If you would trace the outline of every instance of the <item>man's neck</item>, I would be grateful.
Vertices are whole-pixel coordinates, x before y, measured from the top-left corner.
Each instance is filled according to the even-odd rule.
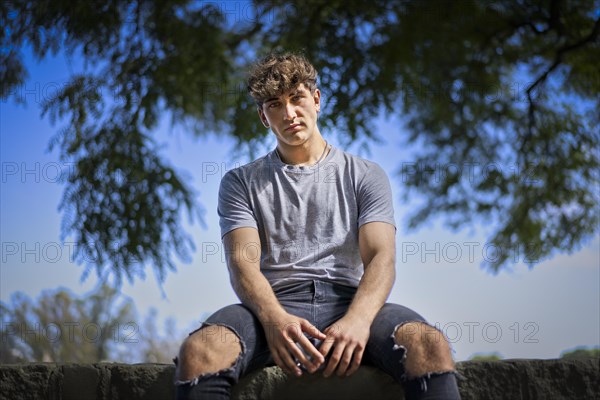
[[[278,143],[277,152],[281,160],[286,164],[302,166],[307,166],[314,165],[326,156],[328,151],[328,143],[319,135],[316,139],[298,146],[290,146],[282,143]]]

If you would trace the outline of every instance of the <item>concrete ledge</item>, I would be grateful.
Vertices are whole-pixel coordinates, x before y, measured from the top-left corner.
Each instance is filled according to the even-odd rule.
[[[19,400],[30,399],[69,400],[161,400],[174,398],[173,378],[174,370],[173,365],[157,364],[76,364],[33,363],[29,364],[0,365],[0,391],[2,399]],[[575,360],[509,360],[486,362],[473,361],[458,363],[458,371],[465,379],[458,381],[463,400],[524,399],[600,399],[598,380],[600,376],[600,358]],[[234,400],[301,399],[371,399],[402,399],[402,388],[387,375],[373,368],[363,366],[353,377],[325,379],[317,375],[300,378],[287,377],[278,367],[269,367],[251,374],[243,379],[234,389]]]

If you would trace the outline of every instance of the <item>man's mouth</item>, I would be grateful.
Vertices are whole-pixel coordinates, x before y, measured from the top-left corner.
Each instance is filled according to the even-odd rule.
[[[293,124],[289,126],[285,129],[286,131],[291,130],[293,130],[301,126],[301,124],[299,123],[295,124]]]

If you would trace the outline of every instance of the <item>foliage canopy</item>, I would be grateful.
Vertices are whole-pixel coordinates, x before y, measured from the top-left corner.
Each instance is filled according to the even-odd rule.
[[[267,135],[256,116],[255,107],[245,93],[244,72],[257,56],[273,50],[302,50],[318,69],[326,103],[320,121],[325,131],[332,131],[348,143],[390,139],[406,131],[404,140],[413,150],[413,160],[398,167],[406,195],[421,194],[426,200],[408,222],[411,228],[439,215],[452,227],[464,227],[477,216],[495,223],[488,241],[503,250],[485,266],[497,272],[518,252],[525,253],[531,265],[559,251],[571,251],[598,231],[600,86],[600,18],[598,1],[481,1],[381,1],[310,0],[296,3],[277,1],[203,2],[185,0],[92,2],[59,0],[1,2],[1,62],[2,97],[11,96],[27,76],[21,52],[28,45],[39,58],[62,50],[81,53],[89,68],[42,108],[53,118],[64,118],[68,124],[51,140],[63,159],[76,163],[75,173],[67,177],[63,201],[64,233],[74,233],[83,253],[96,254],[96,272],[132,279],[144,274],[144,262],[152,262],[160,281],[173,266],[172,252],[185,259],[194,245],[178,225],[182,209],[202,220],[194,194],[179,174],[160,157],[151,136],[163,112],[171,115],[174,123],[186,125],[195,136],[213,132],[232,136],[249,149]],[[373,122],[381,113],[401,117],[406,129],[398,132],[375,132]]]

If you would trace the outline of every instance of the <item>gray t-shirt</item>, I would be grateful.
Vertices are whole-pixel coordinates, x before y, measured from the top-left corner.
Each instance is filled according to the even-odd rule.
[[[260,243],[249,244],[245,249],[236,249],[249,257],[256,253],[256,247],[260,246],[261,253],[260,264],[261,270],[274,289],[300,281],[316,279],[357,287],[363,273],[363,266],[358,247],[358,230],[364,223],[379,221],[395,225],[392,196],[389,180],[382,168],[377,164],[332,147],[328,155],[316,165],[302,167],[284,164],[275,151],[246,165],[227,171],[220,184],[218,208],[222,236],[239,227],[252,227],[258,230]]]

